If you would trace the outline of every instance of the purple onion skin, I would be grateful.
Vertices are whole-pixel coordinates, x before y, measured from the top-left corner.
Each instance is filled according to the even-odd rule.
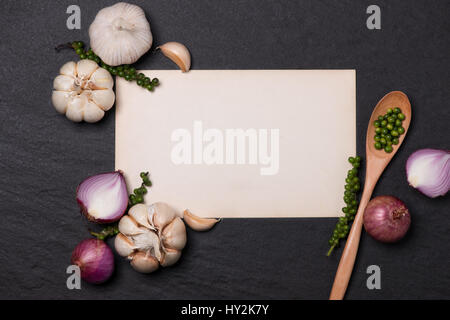
[[[112,250],[108,247],[104,241],[96,239],[87,239],[77,245],[72,253],[71,260],[71,264],[80,266],[81,278],[88,283],[97,284],[103,283],[110,278],[114,270],[114,258]]]
[[[365,210],[363,218],[364,227],[367,233],[373,237],[376,240],[387,243],[393,243],[398,241],[404,237],[410,227],[411,217],[408,209],[402,201],[392,196],[379,196],[372,199],[368,204]]]

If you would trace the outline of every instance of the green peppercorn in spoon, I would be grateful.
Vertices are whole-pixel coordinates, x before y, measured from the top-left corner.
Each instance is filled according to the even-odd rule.
[[[364,188],[359,207],[340,260],[330,295],[330,300],[340,300],[344,297],[351,275],[356,258],[358,248],[363,224],[363,215],[366,207],[370,199],[375,186],[382,173],[401,145],[407,133],[410,123],[412,114],[411,105],[407,96],[403,92],[397,91],[393,91],[384,96],[377,104],[371,116],[368,127],[366,139],[366,172]],[[375,148],[374,137],[377,136],[375,121],[380,119],[378,117],[383,116],[388,113],[388,110],[395,110],[395,108],[399,108],[404,116],[402,123],[404,130],[403,134],[397,136],[398,144],[392,144],[388,150]]]

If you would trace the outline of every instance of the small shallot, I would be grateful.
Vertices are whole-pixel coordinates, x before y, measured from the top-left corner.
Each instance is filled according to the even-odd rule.
[[[392,196],[377,196],[369,202],[365,210],[363,218],[364,227],[368,234],[372,236],[375,239],[381,242],[390,243],[396,242],[405,236],[410,226],[411,218],[409,211],[405,204],[397,198]]]
[[[90,283],[99,284],[108,280],[114,271],[114,259],[112,251],[105,243],[106,242],[96,239],[87,239],[78,244],[73,251],[71,258],[71,263],[78,266],[80,269],[82,279]]]
[[[125,179],[120,171],[100,174],[89,177],[80,184],[77,189],[77,201],[83,214],[91,221],[99,223],[110,223],[118,220],[122,217],[126,210],[128,205],[128,194]]]

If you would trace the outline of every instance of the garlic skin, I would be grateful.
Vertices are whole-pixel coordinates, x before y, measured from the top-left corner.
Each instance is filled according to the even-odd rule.
[[[75,122],[85,121],[91,123],[101,120],[106,112],[113,106],[115,99],[115,95],[112,89],[114,83],[112,77],[109,72],[102,68],[95,62],[90,60],[84,59],[76,63],[72,61],[65,64],[60,69],[60,73],[54,80],[53,84],[52,103],[58,113],[65,114],[68,119]]]
[[[116,66],[124,64],[131,64],[135,62],[151,48],[153,39],[149,24],[142,9],[136,5],[120,2],[112,6],[104,8],[98,12],[93,22],[89,28],[90,45],[93,51],[107,64],[111,66]]]
[[[143,273],[150,273],[158,269],[160,265],[164,267],[175,264],[181,256],[181,251],[185,247],[187,239],[185,225],[174,209],[169,206],[166,203],[158,202],[149,206],[142,204],[138,204],[130,208],[128,215],[123,216],[119,223],[119,229],[120,233],[115,237],[115,249],[118,254],[131,260],[130,265],[137,271]]]
[[[187,72],[190,70],[191,62],[191,57],[188,49],[183,44],[176,42],[169,42],[160,46],[156,49],[160,49],[164,56],[168,57],[171,60],[180,68],[182,72]]]

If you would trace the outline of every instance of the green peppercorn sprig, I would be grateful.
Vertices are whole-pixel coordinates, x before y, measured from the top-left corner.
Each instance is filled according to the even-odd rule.
[[[337,248],[340,244],[340,240],[346,238],[350,230],[351,225],[355,217],[358,207],[359,202],[357,195],[359,193],[361,185],[358,176],[358,170],[361,164],[361,157],[357,156],[355,157],[349,157],[348,162],[352,165],[352,169],[348,171],[347,178],[344,180],[346,181],[344,195],[344,201],[347,205],[341,209],[345,215],[345,216],[339,218],[339,220],[333,232],[333,234],[329,241],[330,248],[327,254],[328,257],[336,246]]]
[[[140,176],[142,180],[142,183],[140,187],[133,190],[133,194],[130,194],[129,199],[129,205],[132,206],[139,203],[143,203],[144,201],[144,196],[147,192],[147,187],[151,187],[153,185],[152,184],[149,178],[149,173],[147,172],[142,172],[141,171]]]
[[[96,232],[90,231],[91,235],[95,237],[100,240],[104,240],[108,237],[117,235],[119,232],[118,225],[116,224],[117,225],[113,225],[105,227],[102,231],[98,232]]]
[[[400,108],[397,107],[393,109],[389,108],[385,115],[380,115],[377,120],[374,121],[375,130],[374,143],[374,147],[378,150],[384,149],[385,152],[389,153],[393,151],[392,145],[396,145],[399,144],[399,137],[406,132],[404,128],[403,129],[402,122],[405,120],[406,116],[402,113]]]
[[[121,77],[128,81],[135,81],[140,86],[150,91],[154,91],[154,88],[158,86],[160,83],[158,78],[151,78],[146,76],[142,73],[137,73],[135,68],[129,65],[110,66],[102,61],[91,49],[85,51],[85,44],[81,41],[75,41],[70,43],[70,47],[75,50],[76,54],[82,59],[88,59],[94,61],[107,71],[112,75]],[[57,47],[57,51],[58,50],[65,46],[65,45]]]

